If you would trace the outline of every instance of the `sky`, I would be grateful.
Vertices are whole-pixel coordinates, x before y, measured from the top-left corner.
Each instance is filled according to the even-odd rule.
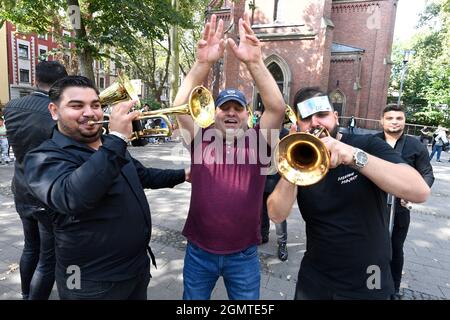
[[[410,37],[416,32],[414,28],[418,21],[418,14],[424,10],[427,0],[399,0],[397,9],[395,26],[394,35],[394,41],[401,41],[406,40]]]

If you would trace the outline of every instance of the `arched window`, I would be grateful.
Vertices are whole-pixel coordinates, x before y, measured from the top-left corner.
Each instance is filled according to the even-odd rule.
[[[284,76],[282,71],[280,67],[277,63],[273,62],[268,66],[268,69],[274,78],[281,92],[283,92],[284,80]]]
[[[344,116],[345,106],[345,95],[339,90],[334,90],[334,91],[330,93],[329,97],[335,111],[337,111],[339,116]]]
[[[286,62],[278,55],[275,54],[270,56],[265,60],[265,64],[275,80],[282,94],[285,101],[289,101],[291,74],[290,70]],[[256,102],[253,109],[262,111],[263,107],[262,102],[260,96],[255,87],[254,94],[254,100],[252,100]]]

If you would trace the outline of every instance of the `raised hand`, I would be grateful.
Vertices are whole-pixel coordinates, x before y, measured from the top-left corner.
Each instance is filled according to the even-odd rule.
[[[246,64],[258,62],[262,59],[261,46],[259,39],[255,35],[253,31],[250,26],[250,21],[249,16],[246,11],[244,14],[244,19],[240,18],[239,21],[239,47],[232,38],[227,39],[227,45],[230,47],[237,58]]]
[[[116,131],[123,134],[123,135],[130,136],[132,132],[132,120],[139,116],[139,111],[129,112],[134,105],[138,101],[134,100],[132,101],[128,101],[119,103],[113,106],[112,111],[110,115],[110,120],[109,127],[110,131]]]
[[[219,21],[216,29],[216,15],[212,14],[210,22],[206,23],[205,28],[202,35],[202,39],[198,41],[197,50],[197,58],[198,62],[203,63],[208,63],[212,64],[219,60],[223,55],[225,47],[225,41],[223,38],[223,21],[221,18]]]

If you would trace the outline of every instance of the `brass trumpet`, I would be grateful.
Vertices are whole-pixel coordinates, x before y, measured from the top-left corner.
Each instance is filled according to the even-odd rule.
[[[248,119],[247,124],[248,128],[252,128],[254,127],[254,123],[253,120],[254,116],[253,107],[249,104],[248,106],[247,104],[248,115]]]
[[[153,116],[152,119],[161,118],[159,119],[167,124],[165,128],[158,127],[152,128],[147,128],[143,127],[140,121],[133,121],[133,132],[130,138],[131,141],[137,139],[141,138],[160,137],[168,137],[172,135],[172,128],[171,123],[169,119],[166,115]]]
[[[286,105],[285,108],[285,116],[283,122],[283,124],[291,123],[296,125],[297,119],[296,115],[292,108],[288,105]],[[249,114],[249,116],[247,124],[249,128],[253,128],[254,126],[253,120],[254,114],[253,109],[251,105],[248,105],[247,107]]]
[[[297,124],[297,117],[293,109],[288,105],[286,105],[285,108],[285,117],[283,123],[284,124],[290,123],[295,124]]]
[[[196,123],[204,129],[214,123],[215,109],[214,100],[209,90],[202,86],[197,86],[191,91],[188,104],[186,104],[158,110],[142,112],[135,120],[139,120],[155,118],[161,118],[162,116],[173,115],[191,115]],[[109,119],[104,121],[90,121],[87,123],[91,125],[108,123]]]
[[[123,101],[134,100],[138,100],[137,106],[140,107],[140,101],[138,95],[135,90],[132,84],[128,78],[125,74],[119,74],[117,81],[104,90],[99,94],[99,99],[102,106],[115,104]]]
[[[329,132],[324,128],[319,128],[309,132],[305,132],[289,134],[279,142],[275,150],[278,173],[291,183],[301,186],[306,186],[314,184],[320,181],[328,172],[330,164],[330,158],[329,153],[323,142],[319,138],[322,133],[329,136]]]

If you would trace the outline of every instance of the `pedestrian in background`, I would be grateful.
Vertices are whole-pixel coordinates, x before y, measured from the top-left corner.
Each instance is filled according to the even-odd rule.
[[[16,158],[12,188],[16,209],[22,222],[24,235],[24,246],[20,262],[20,269],[22,296],[24,300],[41,300],[48,299],[54,284],[55,263],[54,236],[52,220],[54,215],[52,211],[42,205],[29,190],[24,175],[24,157],[31,150],[50,138],[55,122],[51,117],[48,107],[50,100],[48,96],[48,91],[53,83],[67,75],[65,67],[57,61],[41,61],[36,66],[36,90],[29,95],[9,102],[5,108],[5,117],[8,136]]]
[[[0,117],[0,139],[1,159],[1,164],[9,164],[11,160],[9,156],[9,145],[8,141],[6,128],[4,124],[4,121],[3,117]]]
[[[389,104],[384,109],[380,122],[384,131],[376,135],[387,142],[393,148],[400,153],[404,161],[419,172],[430,188],[434,181],[433,169],[430,163],[428,151],[426,147],[413,137],[409,136],[404,133],[406,118],[404,108],[395,104]],[[410,222],[410,209],[409,202],[400,198],[395,199],[393,228],[391,235],[392,250],[391,271],[394,282],[394,288],[395,292],[391,298],[395,300],[403,298],[400,289],[404,259],[403,247],[407,236]]]
[[[432,152],[429,158],[431,161],[436,153],[436,162],[441,162],[440,157],[441,157],[441,153],[443,150],[444,145],[447,144],[447,146],[449,141],[448,141],[446,132],[446,128],[445,128],[441,125],[440,124],[434,133],[434,144],[432,148]]]

